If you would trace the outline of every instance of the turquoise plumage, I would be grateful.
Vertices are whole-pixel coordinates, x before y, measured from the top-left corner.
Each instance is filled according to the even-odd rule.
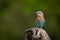
[[[40,28],[45,26],[45,22],[36,22],[36,26]]]

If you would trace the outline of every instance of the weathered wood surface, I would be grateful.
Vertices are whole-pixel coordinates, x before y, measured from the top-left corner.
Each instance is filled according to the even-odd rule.
[[[31,28],[30,28],[25,31],[25,40],[52,40],[50,38],[44,29],[35,27]]]

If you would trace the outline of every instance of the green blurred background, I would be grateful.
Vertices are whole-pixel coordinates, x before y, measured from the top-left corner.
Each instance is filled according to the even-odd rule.
[[[52,40],[60,40],[60,0],[0,0],[0,40],[24,40],[24,33],[27,28],[34,27],[35,26],[35,22],[36,16],[35,12],[40,10],[44,12],[45,17],[46,21],[46,24],[45,29],[47,33],[48,33]]]

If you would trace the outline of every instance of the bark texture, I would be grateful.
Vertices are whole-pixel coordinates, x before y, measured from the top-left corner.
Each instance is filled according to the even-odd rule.
[[[47,33],[44,29],[36,27],[32,27],[34,28],[30,28],[25,31],[25,40],[51,40]]]

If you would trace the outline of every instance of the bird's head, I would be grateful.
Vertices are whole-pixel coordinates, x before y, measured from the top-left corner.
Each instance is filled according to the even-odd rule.
[[[36,12],[37,16],[44,16],[44,15],[42,11],[38,11]]]

